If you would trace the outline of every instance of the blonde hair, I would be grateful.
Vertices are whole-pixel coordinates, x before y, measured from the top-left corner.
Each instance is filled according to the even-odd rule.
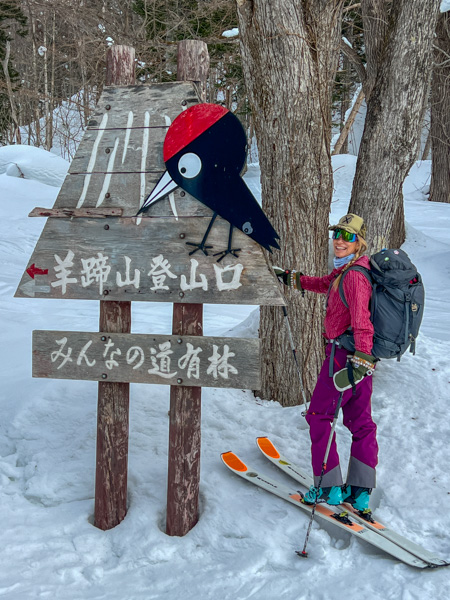
[[[332,288],[334,289],[338,289],[339,283],[345,271],[361,257],[365,254],[368,248],[367,241],[366,243],[365,239],[358,235],[357,240],[359,242],[359,246],[355,253],[354,257],[344,268],[337,278],[333,281]]]

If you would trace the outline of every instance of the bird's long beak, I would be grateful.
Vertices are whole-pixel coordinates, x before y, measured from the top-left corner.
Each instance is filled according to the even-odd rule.
[[[156,185],[150,194],[146,199],[139,210],[136,216],[144,212],[148,209],[150,205],[161,199],[167,195],[176,188],[178,187],[178,183],[177,185],[170,176],[168,172],[166,171]]]

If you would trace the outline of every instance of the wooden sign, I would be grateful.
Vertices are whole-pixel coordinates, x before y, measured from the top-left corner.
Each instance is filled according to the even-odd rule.
[[[233,230],[233,246],[240,249],[238,256],[228,255],[219,262],[216,255],[228,247],[229,223],[217,217],[208,238],[208,257],[200,250],[189,256],[192,249],[185,242],[200,243],[213,213],[209,208],[179,188],[150,208],[145,217],[134,217],[165,169],[162,148],[167,129],[180,112],[199,102],[191,82],[143,86],[125,86],[105,88],[53,208],[47,211],[37,210],[31,214],[49,216],[16,292],[16,297],[133,301],[270,305],[284,305],[284,300],[275,277],[269,270],[262,249],[238,229]]]
[[[219,262],[213,255],[206,256],[200,251],[189,256],[190,247],[185,243],[200,241],[202,228],[207,226],[208,218],[138,218],[77,219],[73,221],[57,218],[48,220],[46,234],[30,259],[30,265],[22,278],[15,296],[26,297],[108,300],[266,305],[283,305],[284,301],[274,275],[270,272],[261,249],[243,233],[236,230],[234,241],[241,249],[238,258],[229,255]],[[208,241],[213,247],[211,254],[226,247],[229,227],[226,221],[218,218]]]
[[[37,208],[29,215],[48,218],[16,291],[16,297],[100,300],[100,332],[34,331],[33,336],[33,377],[99,381],[95,509],[95,525],[106,530],[118,524],[126,515],[129,382],[165,384],[171,386],[169,444],[167,531],[170,535],[184,535],[198,520],[201,388],[206,386],[248,389],[260,389],[260,344],[259,339],[215,338],[202,337],[202,303],[284,305],[283,295],[259,245],[242,232],[252,233],[252,227],[230,230],[229,223],[218,216],[211,229],[213,210],[190,195],[188,187],[174,189],[141,216],[135,217],[166,169],[163,157],[163,144],[170,125],[183,112],[200,101],[193,82],[183,82],[134,86],[120,76],[121,69],[109,80],[118,86],[105,87],[52,210]],[[131,334],[131,301],[169,302],[174,304],[172,335]],[[133,72],[134,54],[123,47],[111,48],[114,57],[128,55],[126,72]],[[220,206],[225,206],[230,196],[221,183],[212,184],[221,189]],[[199,243],[209,231],[207,255],[194,245]],[[108,60],[107,64],[119,66],[120,61]]]
[[[120,382],[149,383],[176,386],[217,387],[251,389],[260,389],[260,339],[202,337],[198,336],[174,336],[135,334],[121,334],[90,332],[33,331],[33,377]]]

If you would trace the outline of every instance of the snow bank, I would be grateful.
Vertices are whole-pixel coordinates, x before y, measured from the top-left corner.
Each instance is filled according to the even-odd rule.
[[[12,145],[0,147],[0,174],[5,174],[12,177],[18,177],[37,181],[53,187],[61,187],[68,170],[70,163],[62,158],[51,153],[43,149],[25,145]]]

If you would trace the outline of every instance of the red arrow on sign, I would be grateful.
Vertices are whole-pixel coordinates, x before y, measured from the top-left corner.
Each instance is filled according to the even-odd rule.
[[[41,269],[36,267],[34,263],[26,270],[26,271],[32,279],[34,279],[35,275],[43,275],[48,274],[48,269]]]

